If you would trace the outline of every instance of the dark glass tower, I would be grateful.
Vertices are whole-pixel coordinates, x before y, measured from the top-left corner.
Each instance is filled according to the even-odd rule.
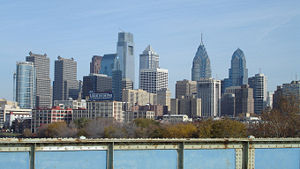
[[[198,81],[201,79],[206,79],[211,78],[211,70],[210,61],[205,48],[201,36],[201,44],[200,44],[193,60],[192,71],[192,81]]]
[[[233,54],[232,56],[231,63],[231,67],[229,70],[229,85],[232,86],[240,86],[244,84],[248,84],[248,70],[246,67],[246,60],[244,54],[242,50],[238,48]]]

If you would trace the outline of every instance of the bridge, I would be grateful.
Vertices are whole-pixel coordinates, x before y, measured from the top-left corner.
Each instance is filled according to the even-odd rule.
[[[2,138],[0,141],[0,168],[5,169],[101,169],[192,169],[269,169],[299,169],[300,165],[299,161],[300,157],[300,138],[251,138],[209,139],[87,139],[65,138],[41,139],[34,139]]]

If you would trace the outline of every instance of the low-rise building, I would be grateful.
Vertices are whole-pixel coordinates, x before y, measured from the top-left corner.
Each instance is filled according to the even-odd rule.
[[[131,111],[128,111],[124,112],[124,118],[125,116],[124,120],[125,118],[124,122],[131,122],[135,120],[136,119],[141,118],[146,119],[150,119],[154,120],[155,118],[155,112],[153,111],[133,111],[135,112]]]
[[[192,122],[192,119],[190,118],[186,115],[180,115],[182,114],[178,115],[173,115],[174,114],[170,115],[164,115],[163,117],[163,121],[161,122],[166,123],[177,123],[188,122]]]

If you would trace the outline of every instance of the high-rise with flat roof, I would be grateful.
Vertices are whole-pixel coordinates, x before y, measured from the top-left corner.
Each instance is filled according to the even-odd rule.
[[[84,99],[88,97],[90,92],[101,93],[106,92],[111,93],[112,91],[112,77],[106,76],[108,75],[100,74],[91,74],[88,76],[84,76],[83,79],[83,89],[82,98]]]
[[[135,79],[135,64],[134,49],[134,45],[133,34],[128,32],[120,32],[118,33],[117,52],[117,56],[119,57],[120,61],[120,68],[122,72],[122,77],[128,79],[130,79],[133,83],[134,85]]]
[[[142,89],[148,92],[156,94],[158,90],[165,88],[168,88],[168,70],[166,69],[144,69],[140,71],[140,80],[139,85],[140,83],[140,89]]]
[[[220,116],[221,106],[220,107],[221,101],[221,81],[210,78],[211,79],[201,79],[198,81],[197,82],[197,94],[198,98],[201,98],[201,108],[202,116],[205,117],[213,117]]]
[[[51,85],[50,74],[50,60],[47,56],[47,54],[35,54],[31,52],[29,52],[29,56],[25,57],[27,62],[32,62],[34,65],[36,72],[36,101],[35,106],[39,108],[50,108],[52,105]]]
[[[34,65],[32,62],[17,62],[16,73],[16,89],[15,87],[16,100],[21,108],[31,109],[35,107],[36,99],[36,73]]]
[[[115,54],[104,54],[104,55],[101,61],[100,72],[100,74],[105,74],[109,76],[112,76],[112,71],[114,67],[114,61],[117,55]]]
[[[63,58],[59,56],[55,62],[55,69],[54,76],[55,74],[53,85],[53,101],[56,100],[67,100],[71,98],[75,100],[78,98],[79,88],[79,84],[77,80],[77,63],[73,58],[69,59]]]
[[[176,84],[176,98],[180,98],[187,96],[192,96],[192,95],[197,93],[197,83],[196,81],[192,81],[184,79],[184,80],[181,81],[177,81]]]
[[[253,88],[254,107],[254,113],[257,114],[261,114],[264,109],[265,109],[267,100],[267,82],[266,78],[264,74],[257,74],[254,76],[249,78],[248,81],[250,88]]]
[[[101,66],[101,62],[103,57],[101,56],[94,55],[91,62],[90,63],[90,73],[98,73],[96,74],[100,73]]]

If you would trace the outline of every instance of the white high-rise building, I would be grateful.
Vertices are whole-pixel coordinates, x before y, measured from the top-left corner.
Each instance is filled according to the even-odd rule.
[[[159,56],[153,49],[149,44],[145,50],[144,50],[142,54],[140,54],[140,70],[147,69],[154,69],[159,68]]]
[[[263,74],[257,74],[253,77],[250,77],[248,80],[248,81],[250,88],[253,88],[254,106],[254,110],[255,114],[261,114],[264,109],[265,109],[267,101],[267,83],[266,76]]]
[[[168,88],[168,70],[166,69],[162,69],[156,68],[158,69],[146,69],[140,70],[140,79],[139,83],[140,85],[140,89],[142,89],[148,92],[156,94],[158,90],[165,88]]]
[[[197,94],[198,98],[201,98],[201,108],[202,116],[205,117],[213,117],[220,116],[221,110],[220,112],[221,94],[221,81],[210,78],[208,79],[201,79],[198,81],[197,82]]]

